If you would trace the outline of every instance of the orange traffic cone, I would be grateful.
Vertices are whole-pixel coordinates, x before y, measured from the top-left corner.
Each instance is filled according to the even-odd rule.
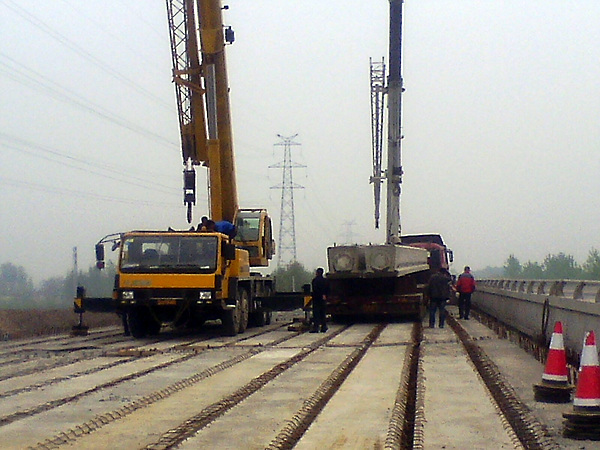
[[[554,403],[566,403],[570,401],[573,386],[569,383],[565,349],[564,348],[562,323],[560,321],[555,323],[554,331],[552,335],[544,372],[542,375],[542,382],[533,386],[536,401]]]
[[[563,434],[566,437],[577,439],[581,439],[600,440],[600,371],[594,331],[590,331],[585,335],[584,346],[582,352],[577,386],[573,402],[573,412],[562,414],[565,419]]]
[[[589,331],[586,336],[582,353],[577,387],[573,403],[575,409],[582,408],[585,410],[596,410],[600,412],[600,368],[598,360],[598,355],[596,347],[595,335],[593,331]]]

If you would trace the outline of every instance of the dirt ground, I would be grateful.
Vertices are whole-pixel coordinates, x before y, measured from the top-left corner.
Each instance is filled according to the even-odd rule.
[[[70,310],[0,310],[0,340],[10,340],[28,337],[49,335],[67,333],[71,331],[72,326],[78,324],[79,316]],[[84,324],[92,328],[114,325],[119,325],[120,322],[116,314],[99,314],[86,314],[84,317]]]

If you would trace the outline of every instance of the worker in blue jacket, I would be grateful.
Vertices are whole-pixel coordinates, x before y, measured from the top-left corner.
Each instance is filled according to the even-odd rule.
[[[231,222],[224,220],[220,221],[215,222],[215,231],[222,233],[227,235],[232,239],[236,236],[237,232],[236,226],[231,223]]]

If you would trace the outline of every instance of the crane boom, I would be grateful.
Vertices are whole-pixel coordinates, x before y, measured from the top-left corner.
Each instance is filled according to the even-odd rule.
[[[387,226],[386,243],[398,243],[401,229],[400,220],[400,198],[402,177],[401,152],[401,105],[403,86],[401,71],[402,12],[403,0],[390,0],[390,25],[389,48],[389,72],[387,93],[388,97],[388,131],[387,186]]]
[[[195,166],[202,165],[208,167],[210,209],[209,214],[214,222],[225,221],[233,223],[237,229],[236,244],[249,252],[251,266],[267,266],[274,253],[271,222],[266,210],[261,208],[239,209],[234,156],[228,80],[225,53],[226,44],[234,43],[233,30],[223,25],[222,10],[229,7],[221,7],[221,0],[166,0],[173,62],[173,78],[176,88],[184,170],[184,202],[187,206],[188,223],[192,220],[192,206],[196,201],[196,187]]]
[[[191,208],[196,201],[195,166],[201,164],[207,167],[210,193],[210,214],[215,221],[224,220],[234,222],[238,207],[228,83],[225,55],[225,35],[229,43],[233,42],[233,33],[229,27],[224,32],[220,0],[167,0],[167,9],[170,33],[173,65],[173,79],[175,83],[181,135],[184,170],[184,201],[188,209],[188,222],[192,221]]]

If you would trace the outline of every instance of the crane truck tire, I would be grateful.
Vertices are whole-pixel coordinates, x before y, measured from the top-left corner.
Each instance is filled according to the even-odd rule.
[[[239,307],[240,311],[240,320],[238,330],[239,333],[244,333],[248,326],[249,316],[249,299],[248,292],[244,289],[238,289],[238,298],[236,301]]]
[[[267,316],[267,312],[263,309],[259,309],[259,310],[254,311],[250,314],[249,321],[249,326],[260,327],[264,326],[266,323]]]
[[[233,336],[237,335],[240,325],[241,318],[239,302],[239,294],[236,299],[236,304],[235,308],[223,311],[221,318],[222,324],[222,330],[224,335],[229,336]]]
[[[148,313],[147,318],[148,321],[147,326],[148,333],[150,336],[154,336],[159,335],[162,324],[154,318],[149,314]]]
[[[139,307],[131,309],[127,314],[127,323],[132,337],[138,339],[146,337],[148,333],[148,322],[146,316],[148,312]]]

